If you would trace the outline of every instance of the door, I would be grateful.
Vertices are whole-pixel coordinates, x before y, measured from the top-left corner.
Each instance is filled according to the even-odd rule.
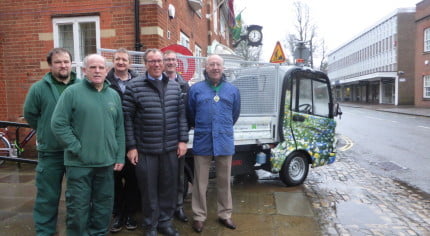
[[[336,123],[333,118],[332,104],[332,99],[329,81],[326,76],[313,75],[308,73],[299,74],[292,78],[291,109],[291,132],[296,144],[296,149],[304,151],[308,153],[312,161],[312,167],[333,163],[335,159],[335,131]],[[325,75],[321,73],[320,75]]]

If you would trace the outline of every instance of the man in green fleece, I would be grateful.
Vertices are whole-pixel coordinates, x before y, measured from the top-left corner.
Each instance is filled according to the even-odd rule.
[[[56,104],[61,94],[65,88],[80,81],[72,70],[72,56],[68,50],[61,48],[54,48],[47,54],[47,62],[50,68],[50,72],[46,74],[43,78],[32,85],[26,97],[24,108],[24,116],[26,120],[37,133],[37,137],[38,163],[36,167],[36,181],[37,193],[34,206],[33,217],[35,223],[36,235],[52,235],[56,233],[57,225],[58,207],[62,189],[62,182],[65,171],[63,153],[63,148],[59,143],[52,132],[50,123],[52,114]]]
[[[117,92],[109,87],[109,83],[105,80],[107,73],[106,59],[100,55],[92,54],[85,57],[83,71],[86,76],[83,82],[69,87],[61,96],[53,113],[51,125],[53,132],[64,146],[64,163],[66,167],[66,178],[67,182],[66,199],[67,212],[66,223],[68,236],[99,235],[107,235],[113,206],[114,188],[113,171],[119,171],[123,168],[125,155],[125,141],[124,126],[121,100]]]

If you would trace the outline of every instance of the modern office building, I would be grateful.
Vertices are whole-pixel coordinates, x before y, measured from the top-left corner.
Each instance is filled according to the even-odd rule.
[[[355,102],[381,104],[393,104],[397,105],[406,104],[414,104],[415,50],[415,8],[404,8],[396,10],[348,42],[328,54],[328,74],[333,86],[337,100],[341,102]]]

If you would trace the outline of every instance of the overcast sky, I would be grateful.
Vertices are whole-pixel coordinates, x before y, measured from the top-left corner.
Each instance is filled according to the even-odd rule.
[[[333,50],[340,46],[393,12],[398,8],[408,8],[413,7],[422,0],[315,0],[300,0],[309,6],[311,18],[317,27],[319,35],[324,39],[329,51]],[[283,41],[289,32],[294,32],[291,22],[294,20],[294,13],[292,9],[294,0],[234,0],[236,14],[243,10],[242,17],[246,25],[250,25],[254,24],[263,26],[263,52],[262,57],[263,61],[269,61],[275,47],[277,41]],[[284,52],[288,55],[288,49],[283,48]]]

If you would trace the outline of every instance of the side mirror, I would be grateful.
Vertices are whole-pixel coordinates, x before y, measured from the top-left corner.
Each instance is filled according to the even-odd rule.
[[[339,119],[341,119],[342,111],[340,106],[339,103],[335,103],[333,107],[333,115],[336,116],[334,117],[339,116]]]

